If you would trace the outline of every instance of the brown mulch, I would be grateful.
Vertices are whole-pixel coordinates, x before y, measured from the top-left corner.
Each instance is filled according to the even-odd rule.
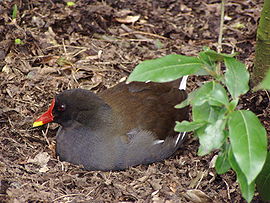
[[[66,1],[55,0],[43,1],[4,0],[0,2],[0,161],[0,202],[134,202],[195,202],[194,194],[203,202],[243,202],[235,174],[231,171],[223,175],[218,175],[212,167],[211,162],[217,153],[202,157],[197,156],[198,141],[190,136],[182,148],[173,156],[167,160],[146,166],[139,166],[118,172],[91,172],[83,170],[82,167],[59,161],[54,153],[55,136],[58,126],[53,124],[39,128],[31,128],[35,118],[46,110],[55,94],[66,89],[79,87],[95,91],[101,91],[121,81],[125,80],[134,67],[141,61],[158,57],[173,53],[188,55],[196,55],[205,45],[216,50],[219,29],[220,2],[212,0],[199,1],[181,0],[142,1],[138,0],[105,0],[95,1],[77,0],[74,6],[67,6]],[[254,50],[256,29],[263,0],[245,1],[227,1],[224,31],[224,51],[229,53],[233,50],[239,52],[239,59],[245,62],[251,72],[254,59]],[[240,108],[249,109],[256,113],[269,132],[269,97],[267,92],[262,91],[255,93],[251,92],[244,96],[240,103]],[[203,79],[193,76],[189,79],[188,92],[192,91],[202,83]],[[13,4],[18,5],[18,13],[15,19],[11,19]],[[15,39],[20,39],[22,44],[14,44]],[[257,194],[253,202],[260,202]],[[129,23],[127,15],[132,17]]]

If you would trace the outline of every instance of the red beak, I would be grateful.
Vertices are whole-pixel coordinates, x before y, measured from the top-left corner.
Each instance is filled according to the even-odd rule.
[[[47,111],[48,112],[46,112],[43,114],[36,120],[35,121],[33,124],[33,128],[34,127],[40,126],[53,121],[53,117],[54,118],[52,113],[55,103],[55,99],[53,99],[51,105]]]

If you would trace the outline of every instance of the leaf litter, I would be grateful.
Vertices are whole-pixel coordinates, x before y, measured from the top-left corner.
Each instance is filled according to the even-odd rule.
[[[55,137],[58,126],[54,124],[36,129],[31,127],[34,119],[46,110],[54,95],[66,89],[81,87],[95,92],[104,90],[125,79],[139,62],[173,53],[189,55],[195,55],[205,46],[216,49],[219,26],[219,3],[212,0],[202,1],[169,1],[165,0],[157,1],[121,0],[91,1],[78,0],[71,7],[62,1],[0,1],[0,96],[0,202],[31,202],[35,201],[50,202],[113,202],[243,202],[235,175],[232,171],[218,176],[211,165],[211,161],[217,153],[201,157],[197,156],[198,141],[190,135],[183,147],[167,160],[146,166],[136,166],[124,171],[113,172],[85,171],[82,167],[59,161],[54,153]],[[263,0],[254,1],[235,1],[227,3],[224,33],[224,52],[229,53],[233,50],[239,52],[239,59],[245,62],[251,72],[254,59],[254,49],[257,23]],[[267,92],[262,91],[254,93],[250,92],[241,99],[240,108],[249,109],[256,113],[269,132],[269,96]],[[188,81],[188,92],[192,91],[210,78],[191,76]],[[18,10],[15,19],[11,20],[12,8],[16,3]],[[23,43],[15,44],[17,38]],[[254,202],[260,201],[256,195]]]

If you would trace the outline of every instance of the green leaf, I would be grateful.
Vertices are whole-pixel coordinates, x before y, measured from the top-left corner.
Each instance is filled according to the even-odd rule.
[[[223,105],[227,106],[229,104],[229,100],[227,94],[227,93],[224,87],[218,83],[213,82],[213,88],[210,95],[209,96],[209,101],[210,99],[209,103],[210,105],[219,106]]]
[[[237,163],[233,153],[232,150],[229,150],[228,157],[230,164],[233,170],[236,172],[237,176],[237,180],[240,185],[240,190],[241,188],[242,195],[245,199],[246,201],[251,202],[251,201],[253,198],[255,190],[255,186],[254,182],[252,182],[249,184],[246,177],[242,171]]]
[[[127,82],[136,81],[142,81],[165,82],[172,81],[186,75],[190,75],[195,73],[200,70],[203,66],[203,65],[197,57],[193,57],[173,54],[174,55],[168,55],[157,59],[144,61],[137,66],[135,68],[128,78]]]
[[[210,50],[203,51],[202,53],[209,57],[211,61],[221,61],[221,63],[224,59],[225,58],[232,58],[237,55],[237,53],[231,54],[217,53],[216,51],[212,50],[208,49]]]
[[[176,125],[174,129],[175,131],[180,132],[187,132],[195,130],[199,128],[200,128],[206,124],[206,122],[195,121],[193,122],[184,121],[180,122],[176,121]]]
[[[255,90],[264,89],[270,90],[270,70],[269,70],[266,75],[262,82],[256,87],[254,88]]]
[[[236,111],[230,114],[228,123],[229,129],[229,135],[234,156],[239,166],[246,177],[249,185],[253,181],[261,171],[263,166],[266,159],[267,151],[267,142],[266,131],[255,114],[250,111],[244,110]]]
[[[18,38],[17,37],[14,41],[15,44],[18,45],[23,45],[24,44],[22,40]]]
[[[199,55],[200,60],[205,64],[206,64],[210,67],[216,66],[215,65],[215,61],[208,55],[204,53],[206,52],[200,52]],[[212,68],[211,70],[213,70]]]
[[[209,104],[206,102],[205,102],[200,105],[193,105],[192,108],[192,117],[193,121],[208,121],[209,114],[210,114],[212,110],[213,112],[213,108],[211,108]]]
[[[13,20],[17,18],[18,10],[18,8],[16,4],[13,5],[12,14],[12,18]]]
[[[219,154],[217,159],[215,163],[215,168],[218,174],[223,174],[227,172],[231,167],[228,159],[228,153],[230,146],[230,145],[231,144],[225,143],[223,147],[223,149]]]
[[[230,102],[228,106],[228,110],[232,112],[234,111],[238,103],[238,99],[235,99],[231,101]]]
[[[69,1],[65,3],[68,5],[66,6],[72,7],[70,6],[75,6],[75,2]]]
[[[188,99],[184,101],[184,103],[177,105],[176,104],[176,108],[182,108],[188,105],[188,104],[192,104],[192,106],[199,106],[207,102],[208,103],[212,106],[220,106],[225,105],[225,106],[229,105],[229,100],[226,91],[224,87],[218,83],[214,81],[210,81],[201,86],[200,88],[193,92],[189,94]]]
[[[220,106],[225,105],[226,107],[229,103],[229,100],[225,89],[218,83],[214,81],[211,81],[204,84],[204,85],[197,90],[191,93],[188,99],[189,99],[191,104],[194,105],[200,105],[206,102],[213,106]]]
[[[197,137],[204,135],[206,126],[204,126],[194,131],[194,136]]]
[[[185,107],[189,105],[189,101],[190,100],[186,99],[185,100],[181,102],[181,103],[176,105],[175,108],[180,109]]]
[[[249,89],[248,83],[249,81],[249,74],[247,70],[246,69],[245,65],[236,59],[235,58],[231,58],[225,57],[224,60],[225,60],[225,64],[227,69],[225,75],[225,83],[229,91],[233,98],[233,99],[237,99],[240,95],[246,93]]]
[[[204,103],[208,101],[208,96],[212,90],[213,88],[213,82],[211,81],[206,83],[196,90],[194,92],[190,93],[188,99],[189,99],[191,104],[194,105],[198,105],[198,106],[203,104]]]
[[[205,66],[203,68],[205,72],[205,74],[200,74],[203,75],[210,75],[208,74],[212,75],[213,74],[215,70],[214,71],[216,64],[214,60],[212,60],[212,58],[210,56],[205,54],[205,52],[200,52],[199,54],[199,58],[201,61]]]
[[[210,124],[205,128],[204,133],[200,134],[198,134],[200,145],[198,152],[199,155],[201,156],[205,155],[209,153],[213,150],[215,149],[219,149],[223,144],[225,139],[225,136],[223,131],[225,127],[226,122],[222,119],[220,119],[215,122]]]
[[[194,121],[206,121],[210,123],[211,123],[215,122],[218,118],[219,112],[221,109],[221,108],[210,106],[209,103],[206,102],[200,105],[193,105],[192,108],[192,117]]]
[[[270,152],[268,152],[267,158],[263,168],[261,172],[258,176],[256,180],[256,183],[257,189],[261,197],[266,201],[266,200],[270,200],[270,195],[269,191],[270,185]]]

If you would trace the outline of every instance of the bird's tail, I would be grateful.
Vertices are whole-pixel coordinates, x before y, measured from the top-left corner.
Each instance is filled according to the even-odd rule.
[[[186,86],[188,77],[188,75],[184,76],[183,76],[180,83],[179,89],[182,90],[186,90]]]
[[[178,148],[184,141],[186,138],[186,132],[180,132],[177,137],[175,142],[175,146]],[[179,88],[179,90],[186,90],[186,86],[188,77],[188,75],[184,76],[183,76],[180,83]]]

